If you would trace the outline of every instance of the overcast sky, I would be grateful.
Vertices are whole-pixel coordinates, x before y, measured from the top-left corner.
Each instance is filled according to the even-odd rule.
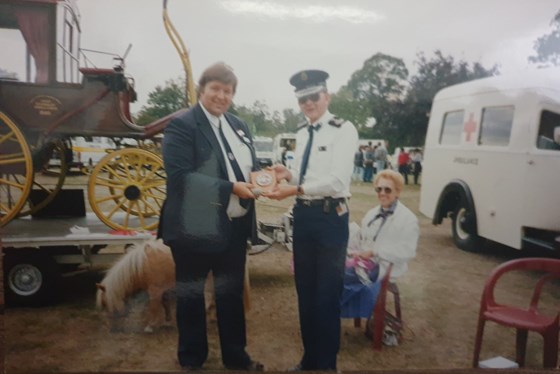
[[[297,107],[292,88],[288,82],[291,75],[299,70],[313,68],[326,70],[331,76],[328,82],[329,90],[334,92],[347,82],[353,72],[360,69],[366,59],[379,52],[402,58],[411,72],[415,70],[413,62],[417,53],[423,51],[429,56],[437,49],[468,61],[481,61],[486,67],[499,62],[504,73],[527,68],[527,56],[532,53],[533,40],[550,30],[550,22],[560,7],[558,0],[301,0],[169,0],[168,7],[171,18],[189,50],[195,81],[204,68],[217,61],[223,61],[233,67],[240,81],[235,103],[250,106],[257,100],[264,101],[272,111]],[[137,112],[155,86],[183,75],[181,62],[164,30],[161,0],[77,0],[82,26],[82,47],[123,54],[130,42],[133,46],[126,60],[128,73],[135,78],[140,101],[132,109]],[[0,59],[0,67],[5,67],[11,60],[6,51],[15,51],[10,48],[11,39],[0,39],[4,47]]]

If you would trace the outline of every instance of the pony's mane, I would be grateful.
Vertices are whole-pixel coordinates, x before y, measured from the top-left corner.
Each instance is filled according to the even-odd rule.
[[[105,290],[98,290],[97,295],[97,306],[99,309],[102,305],[102,297],[104,293],[105,306],[109,312],[122,312],[124,309],[126,297],[133,293],[136,289],[137,282],[143,278],[146,257],[146,252],[150,250],[163,251],[169,251],[169,248],[162,243],[161,240],[151,240],[141,244],[132,246],[108,271],[101,284]]]

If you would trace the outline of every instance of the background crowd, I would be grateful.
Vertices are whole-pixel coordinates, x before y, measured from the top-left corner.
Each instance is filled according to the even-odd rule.
[[[396,170],[403,176],[405,184],[409,184],[409,175],[413,175],[414,184],[419,184],[419,179],[422,169],[422,163],[423,157],[422,152],[418,147],[407,151],[401,146],[396,153],[396,157],[391,158],[388,154],[386,146],[381,141],[374,145],[371,141],[366,145],[360,145],[354,155],[354,166],[352,180],[370,183],[372,182],[376,174],[383,170],[388,169]]]

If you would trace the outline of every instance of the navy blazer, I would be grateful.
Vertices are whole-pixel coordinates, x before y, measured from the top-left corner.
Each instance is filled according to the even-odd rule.
[[[163,157],[167,180],[167,197],[163,207],[160,222],[160,235],[168,246],[180,246],[193,251],[207,253],[216,253],[224,250],[231,236],[231,222],[226,212],[234,184],[229,181],[226,165],[226,160],[210,123],[201,106],[197,104],[193,108],[173,119],[165,129],[163,141]],[[247,125],[236,116],[226,112],[226,117],[236,133],[246,135],[244,140],[251,150],[254,170],[257,164],[251,137]],[[246,217],[248,223],[246,236],[256,238],[256,222],[254,202],[252,199]]]

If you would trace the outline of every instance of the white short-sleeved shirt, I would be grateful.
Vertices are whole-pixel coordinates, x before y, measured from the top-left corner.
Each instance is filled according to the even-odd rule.
[[[327,197],[339,198],[344,197],[350,197],[350,186],[355,150],[358,146],[358,133],[352,122],[344,121],[339,127],[328,123],[336,118],[328,111],[311,126],[321,125],[314,135],[308,166],[302,185],[305,194],[299,197],[306,199],[317,199]],[[306,126],[297,131],[295,157],[293,165],[291,184],[300,184],[299,175],[304,152],[309,136]]]

